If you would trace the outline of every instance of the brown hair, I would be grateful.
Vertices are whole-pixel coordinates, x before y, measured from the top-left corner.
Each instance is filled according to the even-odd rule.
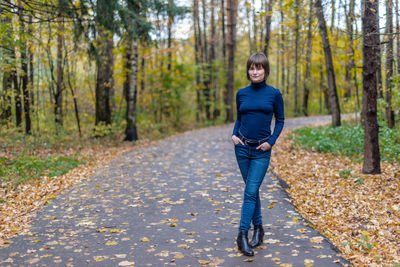
[[[249,70],[253,64],[257,68],[261,67],[264,69],[265,73],[265,80],[268,78],[270,71],[269,61],[265,54],[261,53],[253,53],[249,58],[247,62],[246,75],[247,73],[247,79],[250,80],[249,71]]]

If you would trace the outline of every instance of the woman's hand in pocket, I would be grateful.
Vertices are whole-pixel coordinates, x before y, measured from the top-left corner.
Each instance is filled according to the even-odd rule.
[[[263,143],[255,149],[262,149],[263,151],[267,151],[271,149],[271,145],[267,142],[265,142]]]
[[[243,141],[236,136],[237,135],[232,135],[232,141],[234,144],[235,145],[239,144],[239,143],[243,145],[244,145]]]

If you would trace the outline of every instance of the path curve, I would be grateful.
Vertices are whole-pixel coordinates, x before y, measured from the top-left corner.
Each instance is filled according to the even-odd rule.
[[[240,214],[244,186],[235,160],[233,146],[230,140],[232,124],[187,132],[125,154],[109,163],[106,168],[59,196],[37,213],[32,224],[30,235],[21,235],[11,239],[12,244],[0,250],[0,266],[7,266],[191,266],[209,265],[214,266],[278,266],[282,264],[293,264],[285,266],[304,266],[304,262],[313,262],[314,266],[337,266],[348,265],[347,261],[340,257],[337,249],[315,230],[296,211],[286,193],[280,185],[279,180],[268,173],[261,188],[263,222],[266,233],[263,246],[255,249],[256,256],[250,258],[243,256],[237,251],[235,242]],[[286,129],[310,124],[330,122],[330,116],[290,119],[286,120]]]

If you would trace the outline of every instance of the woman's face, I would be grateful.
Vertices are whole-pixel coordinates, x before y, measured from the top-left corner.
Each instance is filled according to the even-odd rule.
[[[257,67],[253,64],[254,65],[251,65],[248,71],[249,73],[250,78],[252,82],[257,83],[261,82],[265,80],[265,71],[263,67],[261,66]]]

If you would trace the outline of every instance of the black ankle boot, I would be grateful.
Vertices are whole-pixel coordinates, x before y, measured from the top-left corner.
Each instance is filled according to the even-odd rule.
[[[240,231],[239,232],[237,239],[237,244],[239,249],[244,255],[249,256],[253,256],[254,254],[254,253],[250,246],[248,242],[248,232]]]
[[[259,246],[263,243],[264,230],[263,229],[262,224],[258,225],[255,225],[254,227],[254,231],[252,239],[250,243],[250,246],[253,248]]]

